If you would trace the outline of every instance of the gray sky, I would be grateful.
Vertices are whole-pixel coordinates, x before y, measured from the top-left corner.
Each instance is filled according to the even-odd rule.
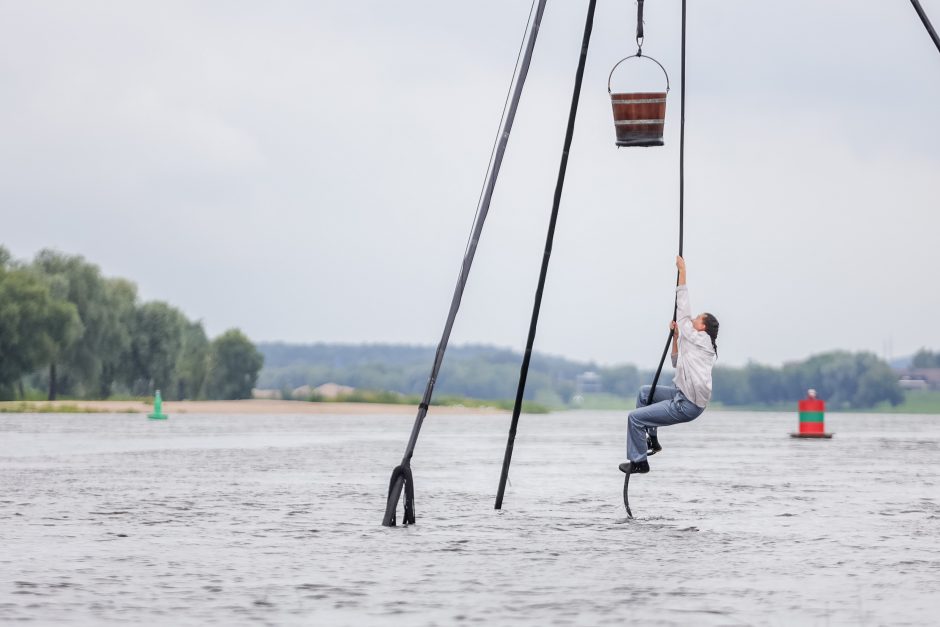
[[[0,243],[24,259],[46,246],[85,256],[109,275],[133,279],[145,299],[164,299],[204,322],[211,335],[236,325],[256,340],[437,343],[443,325],[530,3],[526,0],[478,0],[474,2],[23,2],[0,0]],[[726,0],[689,3],[686,180],[686,253],[693,310],[711,310],[723,322],[719,348],[723,364],[779,363],[835,348],[905,355],[922,346],[940,349],[936,322],[940,170],[940,57],[908,2]],[[616,150],[606,85],[609,69],[633,51],[634,2],[600,1],[535,349],[605,363],[656,364],[671,314],[677,234],[679,89],[671,91],[665,148]],[[497,191],[452,340],[524,347],[558,165],[587,1],[550,0]],[[679,1],[652,1],[647,4],[645,52],[662,60],[679,86]],[[940,24],[940,0],[921,0],[935,24]]]

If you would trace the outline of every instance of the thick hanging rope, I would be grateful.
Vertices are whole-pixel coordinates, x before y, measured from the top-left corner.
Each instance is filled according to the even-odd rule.
[[[911,0],[912,4],[938,50],[940,53],[940,38],[930,21],[926,13],[918,0]]]
[[[430,375],[401,464],[393,470],[390,481],[386,509],[382,524],[386,526],[395,526],[397,508],[403,489],[405,494],[404,515],[404,524],[415,523],[413,478],[410,463],[418,437],[432,397],[434,387],[459,307],[488,211],[528,71],[547,0],[533,0],[525,35],[521,44],[507,98],[508,106],[504,103],[504,112],[500,131],[495,142],[473,224],[442,336],[437,348]]]
[[[684,154],[686,92],[686,0],[682,0],[681,17],[681,44],[680,111],[680,139],[679,174],[679,255],[683,255],[684,237]],[[669,350],[674,332],[670,329],[658,368],[653,379],[647,399],[652,399]],[[634,518],[629,504],[629,484],[631,473],[627,472],[624,477],[623,498],[625,508],[629,517]],[[675,321],[677,316],[677,300],[674,300],[674,307],[672,320]]]
[[[684,156],[686,89],[686,0],[682,0],[681,52],[681,65],[680,132],[679,179],[679,234],[678,255],[683,256],[684,240]],[[647,398],[652,399],[654,395],[671,343],[674,332],[670,329],[662,355]],[[677,300],[674,300],[674,307],[672,319],[675,323],[677,315]],[[678,271],[677,273],[676,285],[678,286]]]
[[[525,351],[523,358],[509,433],[495,505],[495,509],[501,509],[513,448],[534,341],[536,333],[542,298],[565,178],[568,159],[573,136],[587,54],[593,26],[596,0],[590,0],[587,15],[582,44],[569,114],[568,123],[554,197],[553,204],[540,273]]]

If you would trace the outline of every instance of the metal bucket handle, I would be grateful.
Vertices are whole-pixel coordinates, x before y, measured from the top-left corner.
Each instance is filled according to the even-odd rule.
[[[662,64],[654,58],[647,55],[642,55],[640,52],[620,60],[617,64],[615,64],[610,73],[608,79],[608,92],[612,94],[611,87],[611,82],[613,74],[619,66],[621,64],[628,59],[637,58],[646,58],[654,62],[660,67],[664,74],[667,82],[666,88],[667,94],[670,89],[668,74]]]

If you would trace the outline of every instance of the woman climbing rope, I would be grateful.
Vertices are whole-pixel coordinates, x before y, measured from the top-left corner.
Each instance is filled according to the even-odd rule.
[[[628,414],[627,454],[628,460],[618,466],[623,473],[647,473],[650,469],[646,456],[661,450],[657,435],[657,428],[691,421],[701,415],[710,399],[712,390],[712,368],[717,358],[718,321],[711,313],[703,313],[693,319],[691,315],[686,278],[685,260],[677,255],[678,280],[676,291],[676,320],[670,324],[673,331],[671,358],[675,368],[674,387],[661,386],[656,388],[652,399],[648,399],[651,386],[643,386],[638,393],[636,409]]]

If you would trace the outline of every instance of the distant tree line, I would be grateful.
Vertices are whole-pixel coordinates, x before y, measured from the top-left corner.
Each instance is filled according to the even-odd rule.
[[[715,369],[713,400],[729,406],[773,406],[794,402],[805,395],[808,388],[815,388],[832,408],[866,409],[885,402],[896,405],[903,401],[903,393],[898,383],[898,376],[887,363],[871,353],[853,353],[837,351],[818,355],[777,368],[754,363],[739,368],[720,366]],[[258,344],[266,363],[259,379],[259,387],[284,390],[284,394],[297,387],[332,382],[357,388],[392,391],[410,395],[424,392],[435,348],[397,345],[352,345],[330,344],[296,345],[276,344]],[[514,398],[523,355],[510,350],[478,345],[449,347],[434,393],[495,400]],[[608,367],[535,353],[532,359],[524,398],[553,406],[570,404],[577,392],[577,376],[591,370],[600,377],[600,387],[603,393],[627,399],[634,399],[639,385],[651,382],[652,372],[642,372],[632,365]],[[673,378],[668,369],[661,380],[668,384]]]
[[[716,367],[713,373],[714,399],[727,405],[765,405],[789,403],[804,396],[809,388],[816,389],[819,397],[826,400],[829,408],[864,409],[886,402],[896,406],[905,399],[898,381],[898,375],[886,362],[869,352],[854,353],[836,351],[813,356],[803,361],[790,363],[777,368],[751,363],[742,368]]]
[[[297,345],[278,343],[259,343],[258,347],[265,357],[265,366],[259,378],[258,387],[281,390],[285,395],[297,387],[332,382],[363,389],[392,391],[408,395],[424,393],[436,348],[417,346],[381,344],[327,344]],[[501,400],[515,397],[522,355],[511,350],[482,345],[451,346],[446,353],[434,394],[461,396],[489,400]],[[586,371],[595,371],[601,377],[601,386],[608,394],[633,397],[640,382],[640,374],[635,366],[602,367],[595,364],[536,353],[532,356],[524,399],[554,406],[570,403],[577,392],[576,377]]]
[[[61,395],[77,398],[107,398],[116,394],[136,396],[149,395],[159,388],[166,399],[225,399],[249,398],[264,359],[243,332],[232,328],[210,342],[200,321],[189,321],[183,313],[163,301],[139,303],[135,284],[125,279],[103,277],[98,267],[79,257],[44,249],[29,263],[14,261],[7,250],[0,246],[0,399],[25,398],[40,392],[52,401]]]
[[[911,368],[940,368],[940,352],[933,352],[926,349],[920,349],[913,357],[911,363]]]

